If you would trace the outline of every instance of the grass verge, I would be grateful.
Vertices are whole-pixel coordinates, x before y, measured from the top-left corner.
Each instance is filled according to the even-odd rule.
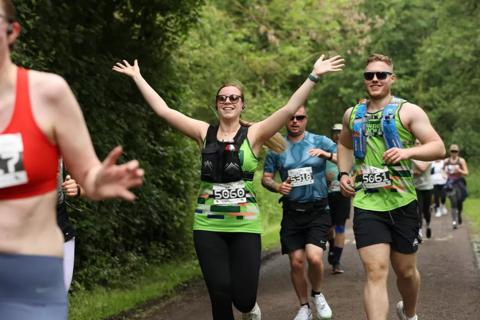
[[[464,214],[472,224],[472,232],[477,235],[480,235],[480,198],[467,198],[466,202],[464,204]]]
[[[136,284],[127,288],[115,289],[99,287],[89,291],[78,291],[70,296],[70,320],[101,320],[134,308],[151,300],[169,296],[182,284],[201,277],[201,273],[197,261],[193,256],[185,259],[147,268],[146,272],[138,277]],[[281,215],[281,207],[278,201],[279,195],[270,192],[261,187],[260,180],[262,172],[258,171],[255,176],[255,185],[262,216],[262,222],[264,230],[262,237],[262,247],[264,251],[279,247],[279,231]]]

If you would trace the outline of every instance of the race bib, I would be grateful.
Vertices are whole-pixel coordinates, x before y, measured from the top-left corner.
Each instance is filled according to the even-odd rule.
[[[333,181],[332,181],[329,187],[329,191],[332,192],[339,192],[340,190],[340,182],[337,180]]]
[[[365,189],[374,189],[389,186],[393,183],[392,182],[389,176],[388,170],[386,167],[383,169],[372,167],[367,167],[362,169],[362,184]]]
[[[305,168],[300,168],[288,170],[288,175],[290,178],[292,187],[296,187],[300,186],[309,185],[314,183],[314,181],[312,173],[312,167],[303,167]]]
[[[24,167],[23,158],[23,143],[21,134],[6,134],[0,135],[0,188],[5,188],[25,184],[29,181]]]
[[[238,182],[224,183],[214,184],[213,187],[214,204],[223,205],[235,205],[241,203],[247,203],[246,196],[245,185],[243,181],[236,181]]]

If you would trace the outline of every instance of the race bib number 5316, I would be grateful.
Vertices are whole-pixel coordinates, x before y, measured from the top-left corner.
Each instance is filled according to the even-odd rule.
[[[0,188],[4,188],[24,184],[28,182],[28,180],[23,161],[23,143],[21,134],[4,134],[0,136]]]
[[[292,187],[296,187],[300,186],[309,185],[314,183],[314,181],[312,173],[312,167],[302,167],[304,168],[300,168],[288,170],[288,175],[290,178]]]

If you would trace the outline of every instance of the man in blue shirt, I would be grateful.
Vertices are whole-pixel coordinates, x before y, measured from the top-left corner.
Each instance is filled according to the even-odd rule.
[[[286,150],[280,154],[269,151],[265,163],[262,185],[270,191],[282,193],[283,213],[280,235],[281,239],[282,253],[289,254],[292,282],[300,302],[300,308],[294,320],[309,320],[313,318],[308,302],[308,285],[304,269],[304,260],[308,261],[309,269],[308,275],[312,290],[311,294],[315,305],[318,319],[330,319],[333,313],[320,290],[324,267],[322,259],[332,222],[330,214],[327,210],[328,194],[325,174],[327,159],[336,163],[336,144],[327,137],[311,133],[306,131],[307,115],[305,107],[301,107],[286,125],[288,146]],[[278,183],[274,181],[275,172],[279,172],[282,182]]]

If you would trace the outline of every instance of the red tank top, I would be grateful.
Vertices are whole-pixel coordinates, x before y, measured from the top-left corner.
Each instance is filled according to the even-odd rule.
[[[16,96],[13,113],[10,122],[4,131],[0,133],[0,200],[22,198],[43,194],[55,190],[57,186],[57,176],[59,152],[57,146],[52,144],[38,126],[34,118],[31,106],[28,78],[28,73],[27,69],[17,68]]]

